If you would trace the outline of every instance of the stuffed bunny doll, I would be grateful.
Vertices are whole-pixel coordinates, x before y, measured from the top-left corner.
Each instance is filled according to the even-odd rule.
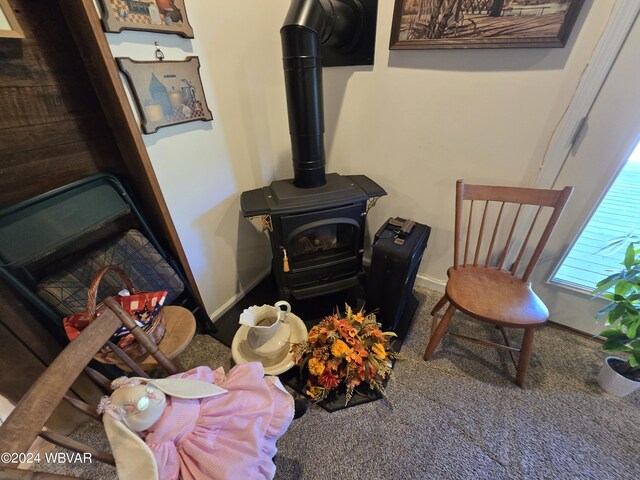
[[[159,479],[225,479],[229,478],[270,479],[276,474],[272,458],[277,451],[275,444],[291,423],[294,411],[294,400],[276,377],[265,376],[261,363],[249,363],[235,366],[226,376],[222,368],[213,371],[207,367],[201,367],[163,379],[128,378],[122,377],[111,383],[114,391],[110,397],[104,397],[97,410],[103,414],[103,423],[114,455],[119,480]]]

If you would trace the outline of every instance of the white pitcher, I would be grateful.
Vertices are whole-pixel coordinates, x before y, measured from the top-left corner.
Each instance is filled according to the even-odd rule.
[[[291,310],[290,304],[285,301],[280,301],[273,305],[252,306],[244,310],[240,317],[240,324],[247,326],[249,329],[247,336],[247,341],[251,349],[255,351],[258,355],[266,357],[274,357],[282,353],[283,350],[288,347],[291,333],[289,324],[287,320],[288,315]],[[280,309],[283,305],[284,310]]]

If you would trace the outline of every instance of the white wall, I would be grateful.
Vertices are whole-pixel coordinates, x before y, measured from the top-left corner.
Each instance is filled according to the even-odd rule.
[[[443,283],[452,258],[454,180],[517,185],[532,185],[549,140],[571,98],[609,16],[614,0],[586,1],[567,46],[562,49],[454,50],[388,51],[393,1],[380,0],[375,67],[326,68],[324,76],[327,170],[347,174],[367,174],[390,193],[370,213],[368,223],[373,231],[389,216],[407,216],[432,226],[432,237],[420,270],[423,276]],[[209,312],[215,315],[269,268],[268,240],[239,215],[239,193],[292,175],[279,37],[279,30],[290,1],[286,0],[186,0],[186,6],[196,39],[189,40],[170,35],[134,32],[107,35],[114,55],[153,60],[153,41],[158,41],[168,59],[180,59],[192,53],[201,57],[203,83],[214,118],[213,123],[196,122],[163,129],[144,138],[157,175]]]

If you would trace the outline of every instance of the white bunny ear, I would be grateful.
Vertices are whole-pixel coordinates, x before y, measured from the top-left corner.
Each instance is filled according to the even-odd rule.
[[[156,461],[152,452],[143,440],[119,420],[116,419],[110,415],[106,414],[103,417],[103,422],[116,464],[118,479],[123,480],[142,480],[140,479],[158,480],[158,473]]]
[[[194,399],[216,396],[227,392],[227,390],[214,384],[204,381],[189,379],[155,379],[148,382],[166,394],[172,396],[179,398]]]

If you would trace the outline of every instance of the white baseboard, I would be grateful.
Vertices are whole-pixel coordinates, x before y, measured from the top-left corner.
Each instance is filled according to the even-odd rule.
[[[416,285],[434,290],[443,293],[445,290],[446,285],[446,281],[438,279],[419,273],[416,278]]]
[[[210,315],[210,320],[214,323],[239,301],[250,291],[255,287],[270,274],[271,268],[269,267],[266,271],[256,277],[256,279],[245,288],[232,297],[219,308]]]

